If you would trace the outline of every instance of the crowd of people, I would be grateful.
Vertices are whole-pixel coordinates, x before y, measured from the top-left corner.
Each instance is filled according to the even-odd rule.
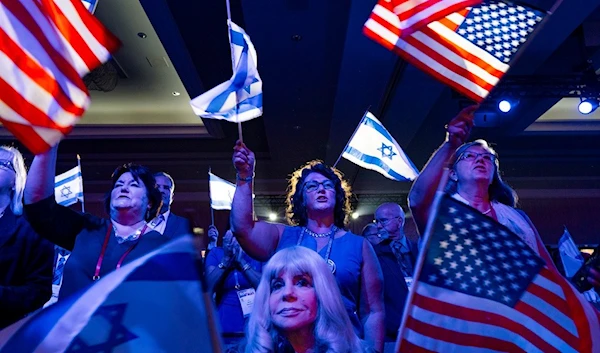
[[[393,352],[422,245],[420,240],[409,239],[404,232],[405,212],[399,204],[384,203],[374,212],[374,219],[359,236],[347,230],[350,207],[350,186],[339,171],[317,160],[308,162],[292,174],[288,184],[286,225],[255,220],[253,207],[254,153],[240,140],[235,145],[232,161],[237,174],[229,227],[221,237],[214,226],[209,227],[210,244],[205,260],[205,279],[217,308],[223,341],[228,352]],[[175,238],[192,232],[189,221],[171,212],[175,181],[165,172],[154,173],[146,167],[130,163],[117,167],[111,177],[111,189],[106,192],[105,207],[108,218],[76,212],[55,202],[54,179],[58,145],[47,152],[35,157],[27,174],[22,156],[15,148],[0,147],[0,318],[0,329],[7,326],[41,307],[50,297],[52,290],[55,245],[72,252],[64,268],[59,300],[81,290],[127,263],[148,253]],[[476,107],[468,107],[447,124],[447,136],[413,183],[408,202],[419,234],[424,234],[438,184],[446,184],[445,193],[505,226],[517,235],[551,267],[552,261],[535,227],[525,213],[517,208],[517,194],[501,179],[500,164],[497,153],[483,140],[468,141]],[[596,289],[600,289],[600,272],[592,269],[587,280]]]

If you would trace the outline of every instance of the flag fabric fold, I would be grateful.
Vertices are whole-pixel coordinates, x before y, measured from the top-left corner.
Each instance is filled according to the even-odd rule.
[[[226,120],[232,122],[243,122],[262,116],[262,82],[257,69],[257,56],[256,51],[249,37],[243,29],[228,19],[233,72],[231,79],[217,86],[195,98],[190,103],[196,115],[205,118]]]
[[[467,97],[481,103],[510,67],[511,61],[545,16],[543,12],[527,7],[497,0],[487,0],[476,6],[457,8],[468,3],[459,1],[447,8],[455,11],[438,20],[427,23],[418,20],[421,27],[407,35],[403,34],[403,16],[410,16],[412,12],[398,12],[403,9],[394,6],[395,1],[379,0],[363,28],[365,35],[400,56],[408,62]],[[423,6],[436,6],[447,1],[421,1]],[[432,15],[427,20],[435,19]]]
[[[57,203],[64,206],[68,206],[74,204],[78,201],[82,202],[84,201],[83,190],[83,181],[80,167],[76,166],[68,171],[55,177],[55,198]]]
[[[406,307],[404,320],[399,335],[400,351],[475,352],[600,352],[600,337],[599,314],[552,265],[547,263],[516,235],[503,226],[472,208],[445,195],[442,199],[433,225],[428,246],[421,255],[422,265],[416,269],[417,276],[413,285],[413,294]]]
[[[211,207],[215,210],[231,210],[233,198],[235,192],[236,186],[228,181],[217,176],[210,172],[209,173],[209,183],[210,199]]]
[[[85,112],[90,102],[89,93],[81,77],[109,59],[112,52],[116,51],[120,43],[85,7],[80,0],[0,0],[0,122],[32,152],[36,154],[44,152],[66,135]]]
[[[178,238],[158,249],[114,271],[86,289],[67,298],[62,298],[59,302],[0,331],[0,352],[104,352],[115,351],[140,352],[213,352],[218,349],[210,335],[214,323],[209,320],[210,310],[215,310],[208,303],[207,296],[202,293],[199,274],[196,267],[196,253],[191,236]]]
[[[400,37],[406,37],[417,30],[431,22],[438,20],[450,14],[470,6],[476,5],[482,2],[482,0],[387,0],[383,0],[378,3],[386,2],[385,8],[389,8],[390,12],[398,18],[398,29]]]
[[[565,273],[566,277],[573,277],[582,265],[584,263],[584,259],[566,227],[565,228],[564,232],[559,240],[558,244],[558,248],[561,259]]]
[[[371,112],[367,112],[359,124],[354,134],[348,143],[341,156],[364,168],[373,170],[378,172],[390,179],[398,181],[414,180],[418,176],[418,171],[396,141],[377,118]]]

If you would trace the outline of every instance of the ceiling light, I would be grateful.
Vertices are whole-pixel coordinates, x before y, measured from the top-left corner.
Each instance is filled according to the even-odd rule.
[[[177,91],[174,91],[173,90],[172,95],[176,97],[179,96],[180,96],[181,93]]]
[[[277,214],[273,213],[269,213],[268,217],[270,221],[276,221],[277,219]]]
[[[512,106],[512,105],[508,100],[502,99],[498,104],[498,108],[501,112],[506,113],[507,113],[511,110]]]
[[[586,99],[582,99],[578,106],[578,111],[582,114],[587,115],[595,111],[598,107],[598,99],[592,98],[584,98]]]
[[[351,216],[352,218],[353,219],[357,219],[359,218],[359,214],[358,212],[354,212],[354,214],[353,212]]]

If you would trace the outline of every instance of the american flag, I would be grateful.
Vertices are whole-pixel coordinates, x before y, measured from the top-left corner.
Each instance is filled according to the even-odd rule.
[[[599,314],[552,266],[548,266],[521,238],[490,218],[448,196],[443,196],[421,269],[413,285],[414,291],[399,338],[401,352],[574,352],[600,352],[600,337]]]
[[[90,103],[89,94],[81,77],[110,58],[110,53],[116,50],[120,44],[117,38],[107,31],[97,19],[88,12],[80,0],[0,0],[0,121],[10,131],[33,153],[42,153],[71,131],[72,127],[84,113]]]
[[[406,37],[423,26],[433,21],[438,20],[452,13],[463,9],[469,6],[473,6],[482,2],[482,0],[389,0],[385,1],[383,0],[379,2],[390,4],[385,7],[390,9],[399,19],[399,33],[401,37]]]
[[[526,7],[493,0],[485,1],[479,5],[452,13],[437,21],[432,21],[407,37],[402,35],[402,23],[401,16],[395,10],[391,1],[379,0],[363,28],[364,34],[400,56],[408,62],[426,72],[443,83],[448,85],[460,93],[477,102],[482,102],[509,68],[511,60],[544,17],[545,13]]]

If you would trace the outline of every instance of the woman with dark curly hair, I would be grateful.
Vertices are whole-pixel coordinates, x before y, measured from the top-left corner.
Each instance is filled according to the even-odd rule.
[[[316,251],[328,265],[338,284],[347,313],[358,334],[379,351],[383,350],[384,318],[381,269],[371,244],[362,237],[348,232],[345,228],[350,209],[350,187],[337,169],[329,167],[320,161],[311,161],[294,172],[289,181],[287,201],[287,219],[290,226],[253,220],[252,185],[255,161],[254,154],[242,142],[238,141],[234,149],[233,162],[237,172],[237,185],[232,205],[231,218],[232,229],[243,249],[251,256],[265,262],[278,250],[299,245]]]
[[[45,153],[35,156],[30,169],[30,176],[27,180],[24,193],[25,213],[32,226],[41,236],[70,251],[71,255],[64,268],[63,277],[59,300],[83,288],[112,271],[157,248],[171,239],[175,235],[169,234],[161,235],[146,224],[156,216],[161,206],[162,196],[156,187],[153,173],[146,167],[130,163],[118,167],[111,176],[111,189],[105,196],[105,209],[111,218],[107,219],[88,214],[81,214],[69,208],[57,204],[54,195],[54,181],[57,146]]]

